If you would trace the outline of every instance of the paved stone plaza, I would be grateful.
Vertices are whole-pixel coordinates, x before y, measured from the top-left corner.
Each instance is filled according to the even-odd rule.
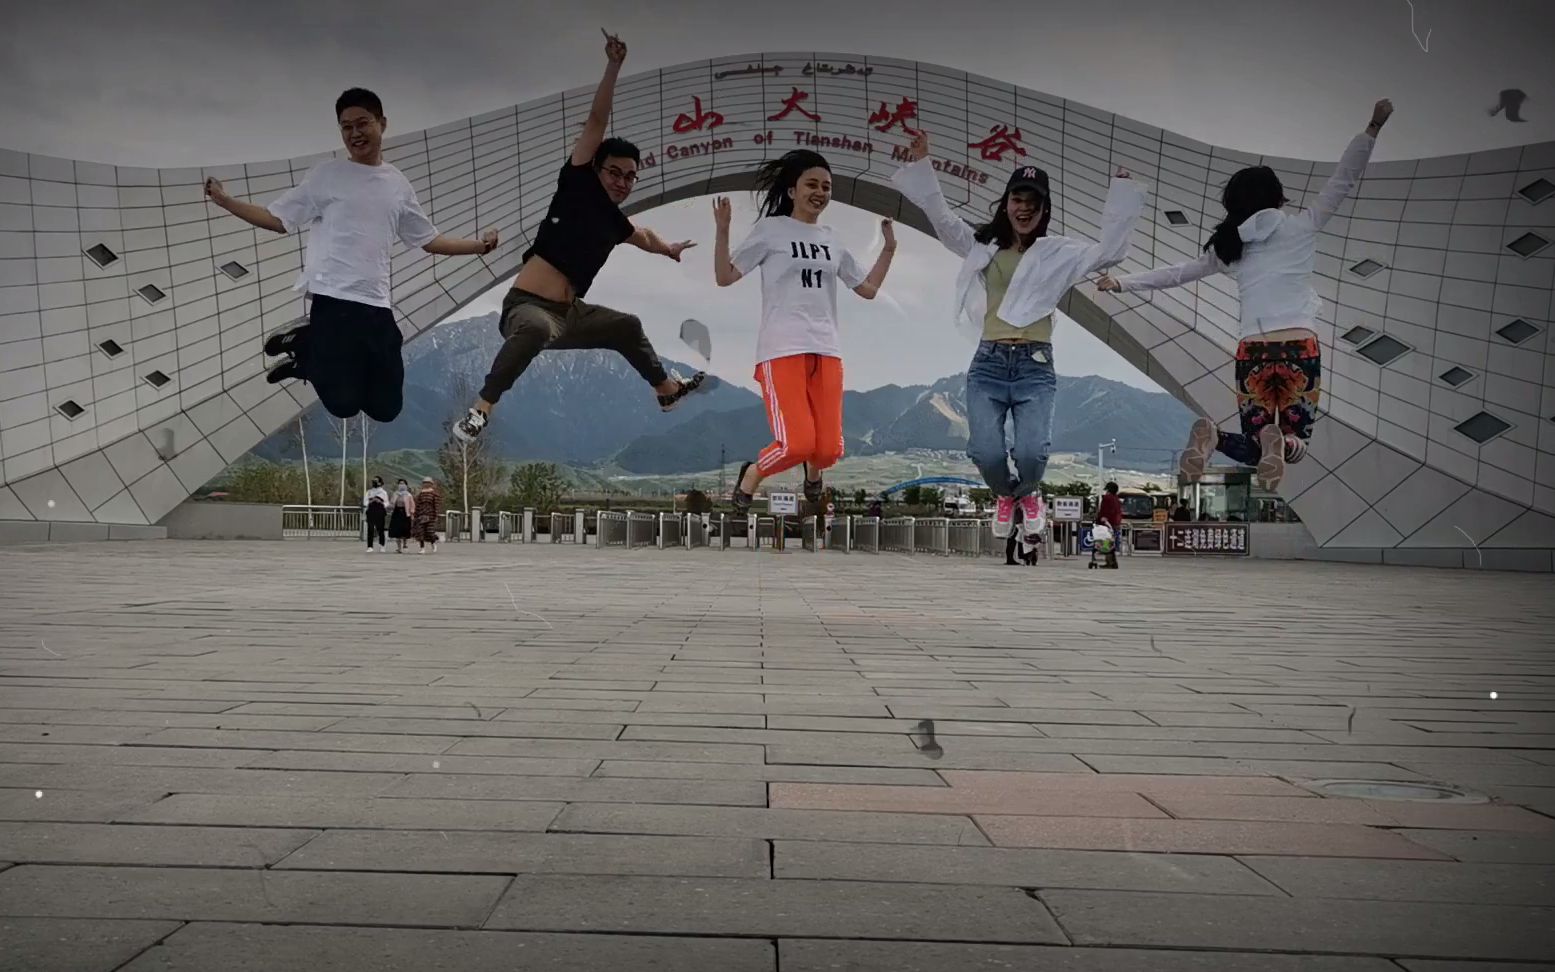
[[[1126,560],[1120,572],[1087,572],[1080,560],[1027,568],[925,557],[452,544],[435,556],[368,555],[349,542],[169,542],[20,546],[0,551],[0,959],[0,969],[33,972],[648,970],[926,972],[1038,969],[1066,972],[1485,972],[1544,967],[1555,955],[1555,588],[1545,576],[1299,563]],[[1489,802],[1402,802],[1319,796],[1304,783],[1336,779],[1435,781],[1469,789]]]

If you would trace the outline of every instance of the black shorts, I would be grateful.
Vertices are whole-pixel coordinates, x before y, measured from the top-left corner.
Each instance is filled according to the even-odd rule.
[[[312,384],[325,409],[336,418],[349,418],[361,413],[378,422],[391,422],[402,410],[404,371],[401,353],[403,338],[390,309],[316,294],[311,299],[309,325],[296,357],[304,378]]]

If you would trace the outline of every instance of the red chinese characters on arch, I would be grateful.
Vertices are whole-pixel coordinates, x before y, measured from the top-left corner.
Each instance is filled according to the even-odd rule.
[[[1022,138],[1021,131],[1017,128],[1012,131],[1008,126],[1000,124],[991,127],[989,136],[980,141],[968,143],[968,147],[978,149],[983,160],[1001,162],[1005,161],[1004,156],[1006,152],[1014,152],[1016,156],[1027,156],[1027,152],[1021,144]]]
[[[802,106],[802,102],[809,99],[810,93],[794,86],[791,95],[783,101],[781,110],[775,114],[767,117],[767,121],[772,122],[782,121],[793,112],[797,111],[810,120],[818,122],[822,120],[820,116],[809,111]]]
[[[868,123],[880,132],[888,132],[894,125],[900,125],[903,132],[915,136],[921,133],[907,123],[917,119],[917,102],[904,96],[894,110],[888,107],[883,100],[879,108],[870,115]]]
[[[693,114],[680,113],[671,126],[676,133],[684,133],[692,131],[712,130],[724,124],[725,118],[721,113],[711,110],[703,110],[700,97],[693,96]]]

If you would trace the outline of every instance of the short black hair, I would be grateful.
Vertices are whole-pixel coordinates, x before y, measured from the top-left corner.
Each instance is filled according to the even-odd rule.
[[[1116,494],[1119,490],[1119,485],[1114,481],[1110,481],[1105,484],[1105,492]]]
[[[337,100],[335,106],[336,119],[346,110],[353,107],[362,108],[381,120],[385,117],[381,100],[375,93],[364,88],[354,87],[342,93]]]
[[[595,153],[593,160],[593,166],[596,170],[601,169],[608,158],[631,158],[637,165],[641,166],[641,155],[637,145],[625,139],[616,137],[611,137],[603,140]]]

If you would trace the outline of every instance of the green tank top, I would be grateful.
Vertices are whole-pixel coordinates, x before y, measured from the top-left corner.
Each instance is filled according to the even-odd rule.
[[[981,338],[986,341],[1013,340],[1051,342],[1053,327],[1051,315],[1022,328],[1012,326],[998,316],[998,311],[1007,290],[1011,278],[1023,254],[1012,248],[998,250],[983,272],[987,296],[987,305]]]

